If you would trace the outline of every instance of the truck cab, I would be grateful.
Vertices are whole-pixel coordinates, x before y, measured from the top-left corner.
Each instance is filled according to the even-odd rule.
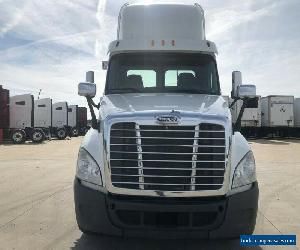
[[[75,208],[78,226],[85,233],[94,233],[123,236],[160,237],[164,235],[168,237],[222,238],[237,237],[241,234],[251,234],[255,227],[258,199],[258,186],[256,177],[254,156],[246,140],[232,124],[230,109],[221,94],[216,58],[217,48],[213,42],[206,40],[204,12],[200,5],[170,4],[131,5],[127,4],[121,8],[118,20],[117,40],[109,45],[109,62],[103,64],[107,70],[106,84],[103,96],[98,105],[93,101],[96,91],[93,73],[88,71],[86,82],[79,83],[79,95],[86,97],[92,115],[92,127],[86,135],[79,149],[74,187]],[[255,85],[240,85],[241,72],[236,72],[233,76],[233,97],[242,100],[255,96]],[[94,107],[100,110],[97,118],[94,112]]]

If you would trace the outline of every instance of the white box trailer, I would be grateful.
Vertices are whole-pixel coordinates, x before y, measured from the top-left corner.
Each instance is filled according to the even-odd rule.
[[[295,131],[294,124],[294,96],[274,95],[269,96],[262,98],[262,127],[261,134],[264,136],[268,136],[268,135],[285,137],[289,136],[294,135]]]
[[[78,118],[78,105],[69,105],[68,108],[68,125],[70,128],[70,135],[73,137],[75,137],[79,135],[79,131],[77,122]]]
[[[68,121],[68,106],[67,102],[57,102],[52,105],[52,125],[51,132],[59,139],[65,139],[69,132]]]
[[[294,110],[293,112],[294,104],[294,97],[292,96],[285,96],[273,95],[271,96],[263,97],[262,100],[262,126],[265,127],[293,127],[294,125]]]
[[[295,98],[294,101],[294,123],[295,127],[300,128],[300,98]]]
[[[10,126],[11,138],[14,143],[21,143],[25,142],[26,138],[31,138],[33,142],[42,142],[45,136],[42,130],[34,126],[34,99],[33,95],[29,94],[25,94],[23,95],[19,95],[10,97],[9,108]]]

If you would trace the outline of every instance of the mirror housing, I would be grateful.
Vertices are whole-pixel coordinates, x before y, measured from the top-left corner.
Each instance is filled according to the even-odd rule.
[[[233,71],[232,74],[232,87],[231,98],[233,98],[233,99],[238,97],[237,89],[239,85],[242,85],[242,73],[239,71]]]
[[[78,89],[78,95],[81,96],[88,97],[92,98],[95,97],[96,93],[96,84],[89,82],[81,82],[80,84],[79,82]]]
[[[255,98],[256,96],[256,86],[254,85],[239,85],[237,89],[237,97],[241,99],[246,98]]]

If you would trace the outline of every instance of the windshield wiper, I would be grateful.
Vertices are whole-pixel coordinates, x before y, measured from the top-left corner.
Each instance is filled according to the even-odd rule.
[[[111,94],[116,93],[138,93],[142,92],[138,89],[134,88],[115,88],[114,89],[110,89],[106,90]]]
[[[191,89],[178,89],[176,90],[172,90],[172,92],[179,93],[184,93],[199,94],[212,94],[210,95],[216,94],[210,91],[201,90]]]

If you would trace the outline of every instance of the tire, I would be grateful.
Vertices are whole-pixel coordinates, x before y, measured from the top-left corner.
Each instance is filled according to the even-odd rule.
[[[71,129],[71,136],[73,137],[77,137],[79,135],[79,131],[78,128],[74,127]]]
[[[84,128],[83,132],[84,130],[84,135],[88,132],[90,128],[86,127],[87,128]]]
[[[31,134],[31,138],[32,142],[36,143],[40,143],[44,141],[45,139],[45,135],[42,129],[33,129],[32,133]]]
[[[67,136],[67,132],[65,128],[59,128],[58,130],[57,128],[56,135],[59,140],[64,140]]]
[[[11,140],[12,140],[14,144],[21,144],[25,142],[26,140],[26,134],[24,130],[20,129],[13,131],[11,135]]]

